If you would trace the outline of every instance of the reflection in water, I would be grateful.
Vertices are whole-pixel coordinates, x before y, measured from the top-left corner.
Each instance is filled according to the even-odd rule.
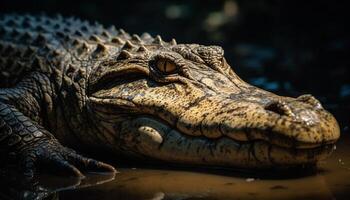
[[[106,174],[98,173],[100,174],[88,174],[85,179],[80,179],[72,177],[60,177],[56,176],[40,175],[36,180],[26,181],[18,177],[11,171],[6,171],[8,176],[4,176],[4,171],[3,170],[0,176],[0,188],[1,186],[0,195],[0,200],[7,200],[18,199],[31,200],[52,199],[59,200],[59,191],[71,190],[85,188],[91,186],[97,186],[104,183],[114,180],[115,174],[110,173]]]
[[[201,170],[193,169],[192,171],[147,169],[126,168],[120,169],[121,173],[117,174],[114,181],[113,178],[107,175],[90,175],[85,179],[81,181],[75,179],[43,176],[40,181],[39,188],[41,192],[35,193],[39,199],[61,200],[70,199],[82,199],[90,200],[94,199],[105,200],[115,199],[122,200],[174,200],[197,199],[209,200],[216,199],[315,199],[319,200],[326,199],[348,199],[350,192],[350,136],[343,135],[334,154],[327,160],[320,163],[317,169],[317,173],[302,173],[298,172],[299,175],[292,174],[276,175],[238,174],[226,171]],[[6,192],[0,192],[0,199],[13,199],[6,196]],[[26,199],[36,199],[29,196]]]

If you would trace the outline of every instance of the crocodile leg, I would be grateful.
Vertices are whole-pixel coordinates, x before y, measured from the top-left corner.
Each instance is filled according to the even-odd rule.
[[[39,165],[51,166],[59,172],[64,172],[79,177],[84,177],[80,170],[89,170],[108,171],[115,172],[115,169],[110,165],[88,158],[82,156],[78,154],[72,149],[62,146],[54,136],[41,125],[39,119],[32,119],[28,117],[34,113],[40,113],[40,104],[41,98],[50,94],[41,87],[46,76],[41,76],[37,74],[27,79],[25,79],[14,88],[0,89],[0,151],[5,153],[15,160],[24,176],[30,179],[34,177],[35,170]],[[33,104],[30,106],[24,104]]]

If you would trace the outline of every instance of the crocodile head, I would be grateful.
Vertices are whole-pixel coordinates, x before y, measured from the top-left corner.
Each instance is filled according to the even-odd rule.
[[[101,138],[105,138],[110,145],[115,147],[115,151],[120,151],[131,155],[175,163],[251,168],[267,168],[277,166],[292,166],[317,162],[330,154],[340,134],[337,122],[333,116],[323,108],[319,101],[310,95],[303,95],[297,98],[279,96],[248,84],[240,79],[234,72],[224,58],[222,47],[214,46],[205,46],[193,44],[174,44],[166,43],[161,45],[151,43],[137,46],[130,45],[118,54],[115,59],[104,61],[92,71],[89,77],[89,97],[90,107],[96,118],[96,126],[101,130]]]

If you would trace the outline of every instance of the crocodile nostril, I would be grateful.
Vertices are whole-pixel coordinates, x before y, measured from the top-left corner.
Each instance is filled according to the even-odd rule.
[[[280,101],[275,101],[277,102],[272,102],[268,104],[265,108],[266,110],[276,113],[280,115],[290,116],[294,116],[294,115],[290,107],[285,103]]]

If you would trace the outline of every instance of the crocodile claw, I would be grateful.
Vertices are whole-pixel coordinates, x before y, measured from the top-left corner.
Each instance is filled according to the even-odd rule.
[[[61,173],[70,175],[76,177],[80,178],[84,178],[82,171],[94,171],[116,173],[116,171],[114,167],[108,164],[89,158],[83,156],[77,153],[73,150],[69,148],[62,146],[57,140],[53,139],[48,139],[35,144],[36,145],[30,148],[27,148],[21,152],[21,169],[24,175],[27,179],[31,179],[35,177],[36,170],[39,165],[42,167],[46,166],[50,166],[49,169],[55,169],[57,173]]]

